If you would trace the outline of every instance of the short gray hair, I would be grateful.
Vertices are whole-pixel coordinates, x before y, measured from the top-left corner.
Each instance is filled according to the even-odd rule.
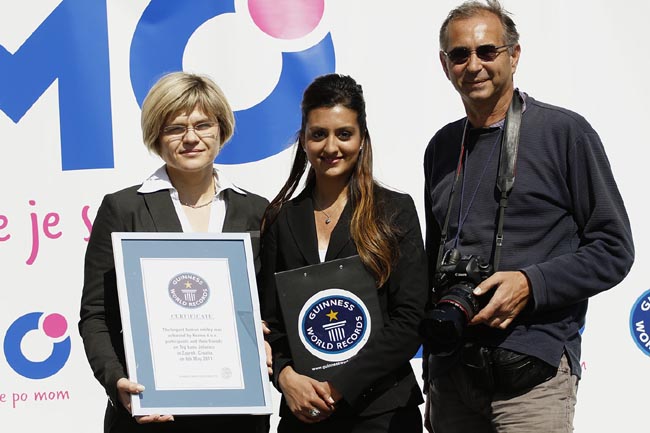
[[[441,26],[439,36],[440,50],[447,51],[450,47],[447,46],[448,42],[448,29],[450,22],[455,20],[471,18],[484,13],[490,13],[494,15],[501,21],[504,34],[504,43],[508,45],[515,45],[519,43],[519,34],[510,13],[502,7],[498,0],[487,0],[486,4],[475,0],[465,2],[451,11]]]

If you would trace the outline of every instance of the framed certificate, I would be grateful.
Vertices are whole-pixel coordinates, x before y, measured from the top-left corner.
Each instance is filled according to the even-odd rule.
[[[127,367],[130,380],[146,386],[144,392],[132,398],[132,415],[144,415],[157,413],[178,415],[195,414],[270,414],[272,408],[252,250],[249,233],[198,234],[180,233],[131,233],[112,233],[120,309]]]

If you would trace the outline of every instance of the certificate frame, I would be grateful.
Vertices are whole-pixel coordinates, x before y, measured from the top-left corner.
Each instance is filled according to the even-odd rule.
[[[249,233],[133,233],[113,232],[112,238],[120,312],[127,368],[130,380],[145,385],[145,391],[132,397],[131,407],[133,416],[155,414],[189,415],[226,414],[272,414],[272,400],[267,369],[252,247]],[[191,288],[181,294],[181,286]]]

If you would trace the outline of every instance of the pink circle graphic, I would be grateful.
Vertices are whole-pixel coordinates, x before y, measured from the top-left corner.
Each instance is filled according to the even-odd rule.
[[[296,39],[304,36],[314,30],[322,18],[324,10],[324,0],[248,0],[248,5],[251,16],[256,25],[264,32],[273,37],[281,39]]]
[[[43,330],[46,335],[51,338],[58,338],[64,335],[67,330],[67,322],[64,316],[58,313],[54,313],[49,315],[44,319],[43,324]]]

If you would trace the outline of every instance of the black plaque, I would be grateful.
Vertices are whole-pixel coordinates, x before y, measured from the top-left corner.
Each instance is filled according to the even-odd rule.
[[[383,326],[383,320],[379,304],[375,279],[367,270],[357,255],[275,274],[277,288],[295,369],[300,373],[319,380],[327,380],[336,369],[344,365],[364,347],[372,337],[373,332]]]

